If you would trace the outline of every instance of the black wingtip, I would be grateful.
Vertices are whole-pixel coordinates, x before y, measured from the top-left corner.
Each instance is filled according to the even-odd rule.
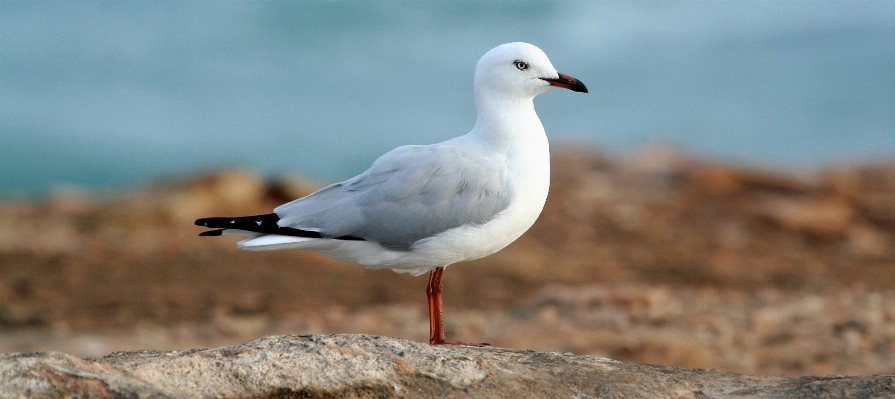
[[[200,233],[199,236],[221,236],[225,229],[231,229],[248,231],[263,234],[271,234],[315,238],[323,238],[322,233],[315,231],[309,231],[286,227],[278,226],[279,216],[274,213],[260,215],[236,217],[215,217],[196,219],[195,225],[215,229]],[[348,235],[331,238],[340,240],[365,240],[365,238]]]

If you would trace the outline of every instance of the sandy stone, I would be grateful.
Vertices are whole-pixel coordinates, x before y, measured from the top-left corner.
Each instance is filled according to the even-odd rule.
[[[889,238],[880,230],[870,225],[857,225],[848,230],[848,242],[849,248],[854,255],[861,257],[875,259],[886,259],[892,252],[893,245],[889,242]]]
[[[800,198],[773,196],[768,196],[759,203],[761,213],[785,228],[794,231],[820,235],[826,235],[841,234],[850,223],[854,215],[854,210],[847,202],[838,199],[818,198]]]
[[[42,352],[0,355],[0,390],[12,396],[47,397],[221,398],[264,397],[359,398],[456,398],[479,397],[526,398],[569,397],[576,398],[791,398],[880,397],[895,395],[895,376],[758,377],[707,369],[696,370],[625,363],[599,357],[496,348],[433,346],[397,339],[363,335],[299,336],[272,336],[241,345],[211,349],[168,352],[152,351],[120,352],[98,359],[83,359],[57,352]]]
[[[283,202],[289,201],[306,196],[323,187],[322,184],[306,177],[296,174],[284,174],[276,178],[270,186],[269,191],[272,196]]]
[[[265,185],[263,179],[258,173],[248,170],[229,170],[210,175],[170,193],[163,198],[161,204],[162,212],[172,220],[188,222],[195,219],[195,215],[214,211],[221,207],[238,207],[256,203],[265,195]]]

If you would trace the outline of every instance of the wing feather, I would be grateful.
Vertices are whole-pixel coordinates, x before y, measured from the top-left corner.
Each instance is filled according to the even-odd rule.
[[[507,188],[506,164],[482,151],[448,141],[430,146],[404,146],[387,153],[375,161],[369,170],[354,178],[328,186],[310,195],[280,206],[274,210],[280,218],[279,226],[315,230],[328,237],[353,236],[375,241],[391,248],[408,249],[415,241],[470,223],[485,223],[509,205],[510,193]]]

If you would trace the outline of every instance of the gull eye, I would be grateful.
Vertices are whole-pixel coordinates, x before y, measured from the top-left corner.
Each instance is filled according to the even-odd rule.
[[[520,71],[524,71],[528,69],[529,68],[529,64],[525,62],[520,60],[516,60],[515,62],[514,60],[514,66],[515,64],[516,68],[520,70]]]

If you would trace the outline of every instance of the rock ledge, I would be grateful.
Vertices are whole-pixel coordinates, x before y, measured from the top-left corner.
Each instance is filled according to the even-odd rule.
[[[245,344],[219,348],[168,352],[154,351],[117,352],[98,359],[84,359],[58,352],[13,353],[0,355],[0,392],[17,397],[252,398],[465,398],[470,397],[535,398],[867,398],[895,396],[895,376],[758,377],[714,370],[695,370],[625,363],[603,358],[500,348],[436,347],[400,339],[363,335],[304,335],[267,337]]]

